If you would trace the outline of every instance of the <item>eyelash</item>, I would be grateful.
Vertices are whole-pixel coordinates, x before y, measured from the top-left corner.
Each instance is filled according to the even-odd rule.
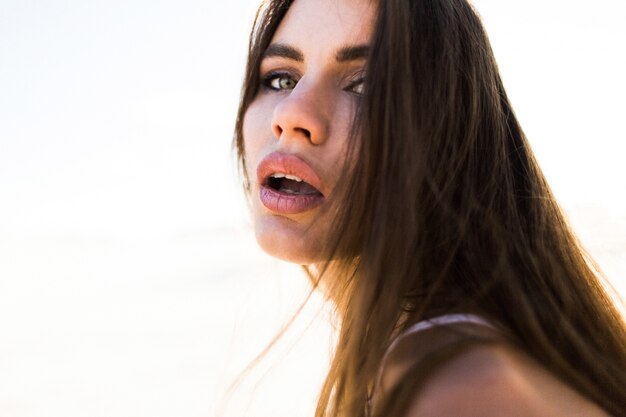
[[[272,85],[274,81],[279,80],[282,78],[287,78],[295,83],[292,88],[296,88],[295,87],[299,81],[288,72],[275,71],[267,74],[262,78],[262,84],[265,89],[280,92],[278,91],[288,90],[288,88],[284,88],[276,87]],[[361,95],[364,93],[361,91],[356,91],[357,87],[361,87],[364,81],[364,77],[363,72],[358,72],[352,79],[348,85],[348,86],[343,89],[346,91],[357,95]]]
[[[345,90],[353,93],[359,95],[363,95],[362,87],[365,80],[365,76],[363,71],[359,71],[359,72],[355,74],[352,78],[351,82],[349,84],[345,89]],[[356,87],[361,87],[361,91],[355,91]]]

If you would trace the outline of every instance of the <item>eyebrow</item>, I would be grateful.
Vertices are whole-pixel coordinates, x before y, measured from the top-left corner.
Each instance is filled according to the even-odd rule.
[[[273,57],[280,57],[290,59],[299,62],[304,62],[304,55],[300,51],[293,47],[284,44],[276,43],[268,46],[263,55],[263,59]]]
[[[278,43],[270,45],[265,51],[262,58],[264,59],[272,57],[280,57],[300,62],[304,62],[304,54],[299,50],[289,45]],[[367,58],[369,54],[369,46],[365,45],[357,45],[355,46],[348,46],[340,48],[337,52],[335,56],[336,61],[340,63]]]
[[[337,62],[344,62],[362,59],[366,59],[369,54],[369,45],[358,45],[356,46],[350,46],[342,48],[337,52],[336,57]]]

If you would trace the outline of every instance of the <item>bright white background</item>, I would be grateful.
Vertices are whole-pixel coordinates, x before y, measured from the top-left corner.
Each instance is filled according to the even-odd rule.
[[[0,415],[7,417],[140,417],[192,417],[217,415],[219,401],[232,375],[266,343],[297,304],[307,286],[296,270],[268,259],[254,246],[229,146],[244,62],[247,32],[257,1],[121,0],[2,0],[0,7]],[[547,176],[581,238],[618,290],[626,295],[626,185],[624,115],[626,111],[626,12],[623,0],[529,0],[525,1],[475,0],[490,35],[509,94]],[[220,415],[309,416],[326,358],[329,331],[321,317],[290,352],[270,356],[278,364],[252,397],[250,382],[244,386]],[[299,335],[318,309],[317,299],[294,332]]]

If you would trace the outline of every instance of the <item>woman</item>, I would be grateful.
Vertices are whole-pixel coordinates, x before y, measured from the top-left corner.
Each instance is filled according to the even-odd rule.
[[[271,0],[260,10],[251,38],[248,63],[236,130],[236,145],[246,181],[257,241],[270,255],[303,265],[314,285],[322,288],[342,319],[334,358],[318,403],[316,416],[589,416],[626,415],[626,332],[624,323],[599,282],[599,275],[571,232],[533,156],[504,91],[488,41],[476,13],[465,0]]]

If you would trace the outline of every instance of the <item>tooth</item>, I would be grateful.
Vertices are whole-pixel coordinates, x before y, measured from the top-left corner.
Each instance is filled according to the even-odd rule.
[[[271,175],[272,177],[277,178],[284,178],[285,176],[285,174],[279,173],[275,173]]]
[[[300,182],[304,181],[300,178],[296,176],[292,175],[285,175],[285,176],[287,179],[299,182]]]

